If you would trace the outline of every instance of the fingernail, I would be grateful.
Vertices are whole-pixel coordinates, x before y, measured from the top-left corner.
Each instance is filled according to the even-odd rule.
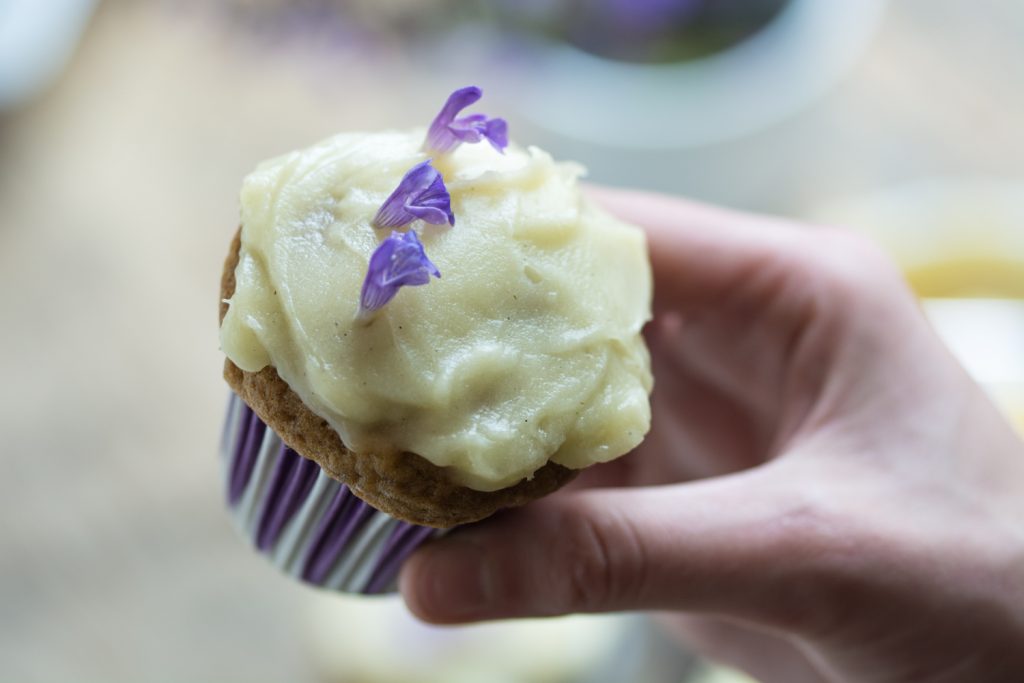
[[[484,617],[491,600],[491,582],[483,546],[468,536],[455,535],[424,548],[407,561],[402,571],[400,582],[401,591],[411,610],[420,617],[430,621],[442,622],[470,620]]]

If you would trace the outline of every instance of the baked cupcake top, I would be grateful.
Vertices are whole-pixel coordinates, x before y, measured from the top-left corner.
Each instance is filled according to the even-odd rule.
[[[463,144],[442,153],[424,150],[425,131],[347,133],[263,163],[244,182],[241,197],[242,230],[234,290],[221,326],[221,347],[242,371],[255,372],[271,365],[310,410],[326,420],[352,452],[415,453],[445,470],[455,483],[481,492],[513,486],[551,461],[575,470],[625,454],[639,443],[649,427],[650,359],[639,331],[650,316],[651,279],[643,233],[595,207],[579,192],[580,165],[556,162],[540,149]],[[420,268],[405,287],[373,288],[376,259],[410,254]],[[418,212],[415,195],[394,192],[417,184],[424,208]]]

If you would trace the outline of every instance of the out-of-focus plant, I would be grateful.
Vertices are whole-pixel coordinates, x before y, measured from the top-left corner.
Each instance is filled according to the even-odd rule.
[[[752,35],[775,19],[792,0],[481,0],[486,12],[504,23],[565,41],[593,54],[617,60],[648,63],[678,62],[701,57],[729,48]]]

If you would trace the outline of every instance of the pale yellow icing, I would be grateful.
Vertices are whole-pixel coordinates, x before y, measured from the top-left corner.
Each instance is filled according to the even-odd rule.
[[[414,223],[427,254],[443,275],[424,286],[404,288],[368,322],[356,319],[361,286],[372,251],[391,231],[371,228],[372,217],[408,169],[427,158],[420,150],[423,130],[366,134],[344,134],[261,164],[245,181],[241,193],[242,242],[235,291],[221,329],[221,348],[236,365],[253,373],[271,364],[311,410],[326,419],[349,447],[360,452],[387,449],[413,452],[448,470],[456,483],[480,490],[497,490],[527,478],[550,460],[574,469],[609,460],[634,449],[649,428],[650,360],[639,330],[650,317],[651,279],[643,232],[594,207],[578,190],[579,165],[555,162],[541,149],[509,147],[504,156],[486,144],[465,145],[433,162],[450,190],[455,227]]]

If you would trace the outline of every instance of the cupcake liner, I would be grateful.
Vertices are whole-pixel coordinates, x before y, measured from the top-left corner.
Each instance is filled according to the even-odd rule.
[[[399,567],[413,550],[427,540],[442,534],[444,530],[404,522],[375,509],[353,494],[346,485],[330,477],[314,462],[301,456],[289,447],[236,395],[231,393],[221,444],[226,498],[238,529],[258,550],[289,575],[313,585],[348,593],[377,594],[395,592]]]

